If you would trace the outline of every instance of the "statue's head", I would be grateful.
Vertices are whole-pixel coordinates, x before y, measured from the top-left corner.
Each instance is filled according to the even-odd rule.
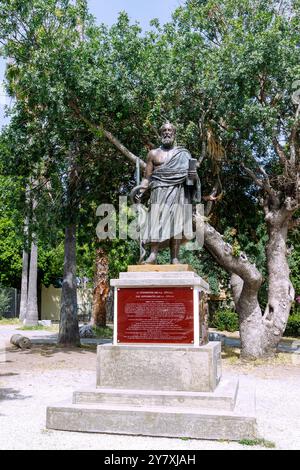
[[[160,130],[161,139],[162,145],[165,148],[169,148],[173,147],[175,141],[176,135],[176,129],[174,125],[169,122],[165,122],[167,123],[164,123]]]

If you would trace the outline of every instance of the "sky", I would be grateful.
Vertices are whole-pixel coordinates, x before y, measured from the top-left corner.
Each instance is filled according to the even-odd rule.
[[[172,12],[179,6],[184,3],[183,0],[108,0],[88,0],[90,11],[96,18],[98,23],[104,23],[110,25],[116,22],[119,12],[125,10],[133,21],[138,21],[144,30],[149,28],[149,21],[154,18],[158,18],[162,24],[170,20]],[[3,94],[2,86],[1,86],[4,76],[5,64],[4,60],[0,58],[0,128],[9,121],[4,116],[4,104],[9,104],[9,103]]]

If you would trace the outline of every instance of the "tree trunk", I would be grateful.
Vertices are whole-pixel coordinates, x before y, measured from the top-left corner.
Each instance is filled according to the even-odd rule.
[[[205,247],[228,272],[232,273],[231,280],[234,301],[239,315],[241,346],[241,356],[248,359],[273,356],[276,352],[279,343],[285,329],[294,296],[294,290],[289,278],[289,269],[287,259],[287,250],[286,243],[290,216],[285,209],[281,208],[275,212],[270,213],[266,220],[269,232],[269,241],[267,247],[267,254],[269,277],[268,306],[263,316],[258,300],[258,294],[262,281],[262,277],[255,266],[249,262],[244,252],[237,257],[232,255],[232,248],[224,242],[220,234],[209,224],[205,223]]]
[[[107,299],[109,292],[108,265],[108,257],[105,251],[101,248],[98,248],[96,254],[96,267],[94,280],[93,301],[93,310],[91,324],[101,327],[106,327],[106,309]]]
[[[22,267],[22,273],[21,290],[20,307],[20,311],[19,320],[23,322],[25,320],[26,316],[27,309],[28,291],[28,273],[29,259],[29,255],[28,251],[25,247],[23,250]]]
[[[243,357],[249,358],[266,357],[274,356],[277,350],[278,345],[285,330],[294,296],[294,290],[289,278],[290,273],[287,258],[287,249],[286,244],[289,224],[291,216],[284,207],[269,213],[266,218],[266,222],[268,226],[269,238],[267,249],[267,260],[269,277],[268,304],[264,315],[260,319],[253,312],[260,312],[259,304],[253,301],[253,297],[244,286],[239,300],[237,304],[237,310],[240,314],[240,331],[242,346],[241,352]]]
[[[37,294],[37,280],[38,258],[38,248],[35,240],[35,236],[33,233],[32,239],[30,261],[29,274],[28,287],[28,291],[27,308],[26,317],[24,320],[24,325],[33,326],[38,324],[38,317]]]
[[[66,227],[65,234],[64,267],[64,273],[62,289],[61,303],[60,326],[58,344],[64,346],[80,346],[80,342],[78,322],[77,311],[77,293],[76,270],[76,225],[73,224]]]
[[[32,345],[32,344],[29,338],[23,336],[18,334],[14,335],[13,335],[10,340],[10,343],[17,347],[21,349],[31,349]]]
[[[28,281],[29,271],[28,273],[29,265],[29,216],[27,215],[24,221],[24,244],[22,262],[22,273],[21,288],[20,311],[19,320],[23,322],[26,318],[28,297]],[[30,189],[28,184],[26,187],[25,198],[26,202],[25,209],[26,213],[29,209],[30,201]]]
[[[262,314],[258,300],[258,292],[262,282],[262,277],[255,265],[251,264],[243,252],[238,256],[233,255],[232,248],[229,244],[225,243],[221,235],[211,226],[205,222],[204,231],[204,243],[205,247],[223,268],[234,275],[231,280],[235,305],[240,317],[241,352],[243,357],[259,357],[263,355],[261,343],[262,329]]]
[[[291,214],[284,207],[277,211],[271,212],[267,215],[266,220],[268,227],[269,239],[267,247],[267,258],[269,279],[268,304],[263,318],[264,330],[262,341],[263,347],[266,355],[272,355],[275,353],[280,340],[285,330],[293,301],[295,296],[295,292],[290,279],[290,272],[287,257],[287,240],[289,224],[291,220]]]

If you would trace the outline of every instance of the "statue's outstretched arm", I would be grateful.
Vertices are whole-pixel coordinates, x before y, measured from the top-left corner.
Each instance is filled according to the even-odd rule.
[[[152,152],[149,152],[148,156],[147,157],[147,161],[144,176],[144,178],[141,183],[141,186],[145,188],[145,189],[148,188],[149,184],[154,168],[153,161],[153,157]]]

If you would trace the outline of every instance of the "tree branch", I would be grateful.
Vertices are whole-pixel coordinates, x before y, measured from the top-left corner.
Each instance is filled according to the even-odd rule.
[[[242,163],[242,167],[245,171],[253,180],[256,184],[258,186],[262,189],[272,198],[276,197],[276,194],[273,188],[271,187],[269,178],[263,167],[259,167],[258,170],[263,176],[263,179],[259,179],[255,174],[253,171],[248,168]]]
[[[291,150],[290,151],[291,155],[290,160],[292,166],[294,167],[296,163],[297,155],[296,153],[297,139],[299,129],[299,125],[300,121],[299,122],[300,110],[300,105],[299,103],[295,116],[295,123],[292,129],[290,137],[290,146]]]
[[[208,202],[205,209],[205,213],[206,217],[208,217],[212,210],[214,201],[215,202],[221,200],[223,195],[222,186],[219,175],[218,174],[217,180],[210,195],[208,196],[204,196],[203,199]],[[221,191],[219,195],[218,194],[219,189]]]
[[[231,286],[234,303],[237,306],[240,299],[242,293],[244,282],[241,277],[235,274],[232,274],[231,277],[230,284]]]
[[[254,172],[245,166],[243,162],[241,165],[241,166],[245,171],[251,178],[255,183],[255,184],[261,188],[264,188],[264,184],[263,184],[262,180],[258,179]]]
[[[262,166],[258,167],[259,172],[261,173],[264,178],[263,182],[264,186],[265,189],[268,194],[273,195],[274,191],[272,187],[271,186],[268,174],[266,172]]]
[[[92,122],[82,115],[77,105],[73,101],[69,103],[70,107],[72,108],[78,118],[85,122],[90,129],[95,133],[99,135],[104,134],[107,139],[127,158],[135,165],[138,159],[140,166],[143,171],[146,167],[146,163],[127,149],[113,134],[102,127],[102,125],[98,126],[92,123]]]
[[[282,164],[286,169],[288,161],[288,160],[283,148],[276,137],[273,137],[272,142],[273,140],[273,145],[278,156]]]
[[[205,221],[204,228],[204,243],[205,247],[223,268],[225,268],[228,272],[233,273],[241,278],[246,283],[250,285],[254,289],[258,290],[262,282],[262,276],[255,265],[251,264],[244,253],[242,253],[238,256],[233,256],[232,251],[232,247],[228,244],[225,243],[220,233],[219,233],[209,224]]]

